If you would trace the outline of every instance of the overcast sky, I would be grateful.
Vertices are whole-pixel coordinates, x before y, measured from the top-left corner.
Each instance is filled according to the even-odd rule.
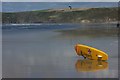
[[[120,0],[0,0],[3,2],[118,2]]]

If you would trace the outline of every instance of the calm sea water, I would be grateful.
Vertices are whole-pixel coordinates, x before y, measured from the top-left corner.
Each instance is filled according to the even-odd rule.
[[[2,46],[3,69],[2,76],[8,78],[44,78],[42,77],[51,78],[102,78],[114,78],[118,77],[118,36],[117,38],[118,30],[115,24],[30,24],[14,24],[10,25],[3,25],[3,42]],[[107,61],[84,60],[82,57],[76,55],[76,53],[74,49],[74,45],[78,43],[83,44],[94,47],[101,50],[105,52],[109,55],[109,60]]]
[[[2,2],[2,12],[14,12],[29,11],[36,10],[40,10],[49,9],[47,8],[52,9],[65,8],[69,8],[67,7],[71,5],[73,8],[90,8],[105,7],[118,7],[118,2]]]

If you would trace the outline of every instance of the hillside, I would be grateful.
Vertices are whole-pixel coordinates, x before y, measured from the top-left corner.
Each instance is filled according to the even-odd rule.
[[[2,13],[2,21],[3,25],[5,22],[5,24],[12,23],[91,23],[91,22],[93,23],[100,22],[98,23],[103,22],[112,22],[117,21],[118,15],[118,8],[114,8],[116,7],[112,8],[78,8],[68,9],[70,8],[62,9],[52,9],[44,10],[32,11],[22,12],[6,13]]]

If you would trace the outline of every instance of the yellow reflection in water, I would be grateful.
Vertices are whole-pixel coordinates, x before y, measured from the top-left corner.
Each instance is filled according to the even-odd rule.
[[[77,60],[76,64],[75,65],[77,71],[79,72],[83,72],[92,71],[90,72],[101,70],[108,69],[108,62],[104,61],[90,60],[85,59],[83,60]]]

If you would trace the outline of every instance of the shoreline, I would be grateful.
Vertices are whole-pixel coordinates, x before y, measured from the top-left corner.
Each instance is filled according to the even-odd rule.
[[[36,25],[49,24],[59,24],[57,25],[64,24],[117,24],[119,22],[117,21],[113,22],[98,22],[96,23],[92,22],[86,23],[88,22],[82,23],[83,22],[79,23],[9,23],[5,24],[7,23],[2,23],[2,25]]]

